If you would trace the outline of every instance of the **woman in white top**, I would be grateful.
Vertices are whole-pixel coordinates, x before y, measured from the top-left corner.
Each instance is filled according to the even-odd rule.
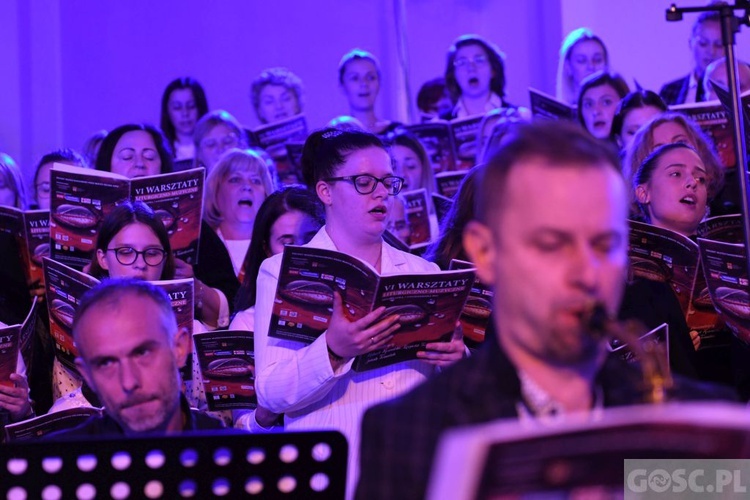
[[[238,311],[230,326],[231,330],[255,331],[256,282],[261,264],[266,258],[282,252],[286,245],[302,245],[307,243],[326,222],[322,204],[313,192],[301,186],[289,186],[273,193],[262,204],[256,217],[250,246],[244,263],[245,277],[235,299],[235,310]],[[257,411],[238,410],[233,412],[234,426],[255,432],[267,432],[275,429],[280,420],[278,415],[258,406]]]
[[[274,255],[263,262],[258,276],[255,319],[256,383],[259,404],[275,413],[284,414],[285,428],[291,430],[334,429],[341,431],[349,440],[348,493],[353,492],[358,474],[359,429],[362,415],[368,407],[398,396],[425,380],[436,368],[456,361],[464,355],[464,344],[459,334],[449,342],[431,343],[418,355],[420,359],[400,363],[365,372],[352,371],[354,357],[380,349],[389,344],[399,327],[397,315],[383,317],[384,308],[380,308],[352,323],[345,318],[341,296],[336,294],[328,330],[311,344],[269,338],[268,332],[278,279],[282,255]],[[400,191],[404,179],[393,175],[392,162],[381,140],[370,133],[324,129],[312,134],[306,141],[302,158],[303,171],[307,185],[317,193],[325,208],[326,224],[306,246],[336,250],[358,258],[370,264],[381,274],[424,273],[438,271],[437,266],[413,255],[397,250],[382,240],[394,196]]]
[[[491,110],[509,106],[504,102],[505,90],[505,78],[504,55],[492,44],[483,38],[476,35],[465,35],[458,38],[449,49],[445,76],[446,86],[455,105],[450,115],[442,117],[452,119],[485,114]]]

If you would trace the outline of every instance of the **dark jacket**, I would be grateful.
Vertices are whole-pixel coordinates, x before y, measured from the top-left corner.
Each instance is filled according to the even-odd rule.
[[[367,411],[363,419],[360,478],[356,495],[359,499],[401,498],[418,499],[425,496],[435,450],[441,434],[449,428],[487,422],[498,419],[517,419],[517,404],[521,399],[521,385],[515,368],[495,340],[495,333],[489,328],[484,346],[473,356],[462,361],[400,398],[374,407]],[[641,390],[642,376],[637,365],[625,363],[617,354],[607,359],[595,382],[602,390],[604,407],[611,407],[642,403]],[[677,384],[675,399],[735,399],[726,389],[680,379]]]
[[[664,85],[659,92],[659,94],[668,106],[686,103],[685,102],[689,86],[690,75],[684,77],[670,82]]]
[[[125,432],[115,420],[104,411],[101,416],[93,416],[81,424],[73,428],[53,433],[45,437],[45,440],[63,440],[85,438],[125,436]],[[180,410],[185,417],[183,432],[211,431],[225,428],[223,422],[203,412],[190,408],[186,398],[181,395],[180,400]]]

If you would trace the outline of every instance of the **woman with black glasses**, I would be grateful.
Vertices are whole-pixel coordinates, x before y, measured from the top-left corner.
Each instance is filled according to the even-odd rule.
[[[256,386],[259,404],[275,413],[284,414],[285,430],[337,429],[347,436],[350,445],[348,489],[352,493],[356,481],[360,421],[365,410],[370,406],[393,398],[422,382],[439,366],[445,366],[461,358],[465,349],[461,337],[457,335],[452,342],[430,343],[417,359],[366,372],[352,371],[354,357],[387,347],[399,327],[397,315],[384,316],[382,307],[352,323],[345,318],[341,297],[336,293],[328,330],[311,344],[269,338],[268,332],[282,257],[279,253],[265,260],[261,266],[257,282],[255,330]],[[381,274],[425,273],[438,271],[437,266],[413,255],[399,251],[385,243],[382,238],[389,219],[394,196],[401,190],[404,179],[393,175],[392,162],[381,140],[370,133],[325,129],[311,134],[304,146],[302,164],[306,185],[315,192],[325,206],[326,224],[306,246],[335,250],[354,256],[374,267]]]
[[[89,274],[99,279],[116,278],[133,278],[149,281],[170,280],[175,278],[175,261],[166,229],[160,219],[148,205],[140,201],[122,203],[113,209],[104,219],[97,239],[95,254],[90,265]],[[82,381],[78,375],[69,371],[55,360],[54,374],[56,390],[55,397],[67,396],[68,401],[60,400],[53,407],[51,411],[58,411],[69,407],[87,403],[85,397],[92,397],[94,393],[84,393],[80,390]],[[197,365],[197,356],[193,352],[193,381],[186,384],[186,395],[191,406],[201,409],[206,409],[205,395]],[[193,324],[193,333],[207,331],[206,326],[200,323],[202,310],[196,307],[196,320]],[[216,415],[230,422],[231,412],[217,412]],[[199,288],[207,286],[196,279],[194,284],[197,296]]]

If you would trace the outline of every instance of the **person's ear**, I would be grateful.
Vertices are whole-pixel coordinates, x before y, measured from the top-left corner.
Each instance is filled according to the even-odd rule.
[[[635,189],[635,195],[637,202],[643,205],[650,203],[650,194],[648,190],[644,184],[639,184]]]
[[[325,206],[330,206],[332,201],[331,192],[331,186],[326,182],[321,180],[316,183],[316,192],[318,196],[322,202]]]
[[[188,356],[191,351],[191,340],[190,335],[187,329],[183,327],[184,328],[179,328],[173,339],[173,352],[176,360],[177,366],[181,368],[185,366]]]
[[[97,249],[96,254],[97,261],[100,267],[105,270],[109,271],[105,256],[106,256],[105,252],[100,249]]]
[[[495,244],[491,230],[483,224],[476,221],[470,221],[466,226],[463,232],[463,247],[470,261],[475,265],[477,277],[481,282],[490,285],[494,284],[495,278],[493,269],[496,256],[496,251]]]

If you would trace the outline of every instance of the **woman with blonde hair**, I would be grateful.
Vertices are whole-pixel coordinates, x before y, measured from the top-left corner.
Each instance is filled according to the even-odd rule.
[[[660,146],[671,143],[682,142],[692,146],[697,152],[705,166],[707,174],[707,185],[710,198],[720,192],[724,179],[724,168],[716,154],[711,142],[694,122],[684,115],[676,112],[663,112],[639,129],[628,148],[623,167],[627,181],[631,181],[646,158],[656,149]]]
[[[608,71],[609,62],[607,49],[602,40],[587,28],[578,28],[567,35],[561,46],[557,78],[556,93],[557,99],[571,105],[576,105],[581,84],[586,77],[599,71]]]
[[[266,163],[256,151],[235,148],[225,152],[208,175],[205,186],[203,217],[199,250],[199,263],[192,267],[197,278],[220,291],[221,311],[219,315],[219,327],[228,325],[230,309],[243,277],[243,263],[250,244],[253,227],[258,210],[265,198],[274,191],[273,181]]]

